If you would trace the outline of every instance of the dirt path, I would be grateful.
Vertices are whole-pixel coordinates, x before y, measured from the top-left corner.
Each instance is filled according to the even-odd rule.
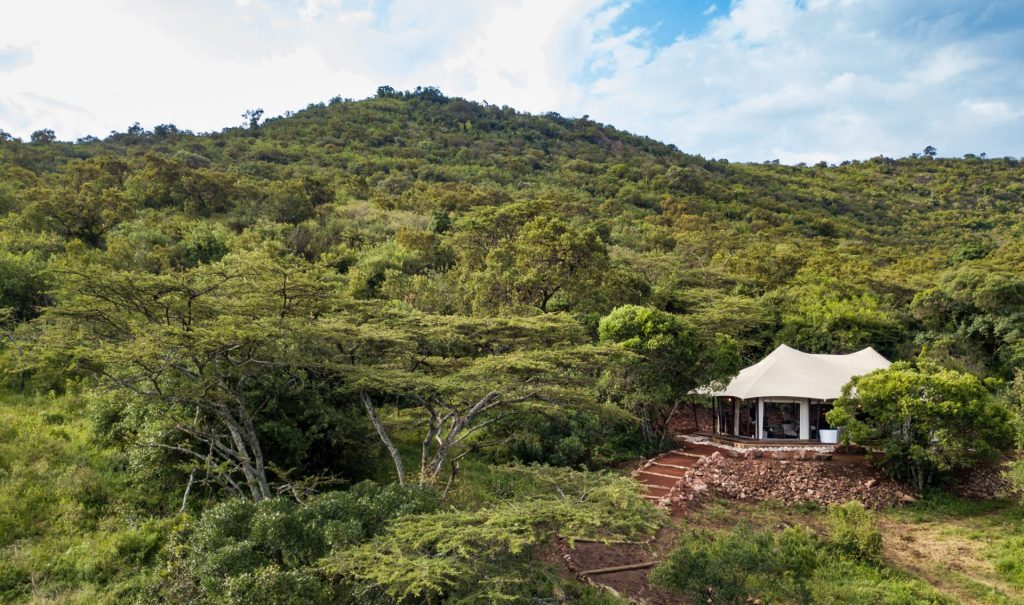
[[[676,531],[676,527],[668,526],[661,529],[649,543],[608,544],[577,542],[574,549],[564,542],[560,544],[561,555],[572,572],[586,581],[612,589],[618,594],[649,605],[672,605],[680,602],[679,598],[650,586],[648,582],[648,575],[653,566],[610,572],[599,572],[604,569],[625,566],[629,566],[659,561],[671,551]],[[671,488],[675,486],[686,471],[721,448],[702,444],[688,444],[684,447],[663,453],[646,462],[634,472],[634,478],[646,487],[645,498],[662,506],[667,506]],[[681,512],[677,510],[672,515],[678,518]],[[600,573],[587,573],[596,570]]]

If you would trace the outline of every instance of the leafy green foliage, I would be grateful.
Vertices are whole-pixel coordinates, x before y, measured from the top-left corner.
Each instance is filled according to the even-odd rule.
[[[522,476],[519,486],[535,485],[541,492],[519,491],[516,498],[473,511],[452,510],[404,517],[395,521],[380,536],[363,545],[337,552],[327,560],[326,569],[344,580],[354,582],[361,593],[374,594],[385,601],[401,603],[478,603],[515,602],[530,595],[532,575],[527,570],[536,563],[529,558],[532,549],[557,533],[572,538],[623,539],[652,533],[662,521],[662,514],[639,497],[639,485],[628,479],[608,474],[595,474],[544,467],[511,467],[510,472]]]
[[[844,504],[831,506],[828,510],[828,520],[830,528],[830,544],[842,556],[857,561],[877,564],[882,562],[883,537],[875,523],[873,513],[857,501],[851,501]]]
[[[522,414],[517,421],[491,431],[490,435],[505,441],[494,450],[495,460],[548,464],[560,466],[599,468],[627,457],[638,449],[641,436],[639,424],[634,416],[614,405],[600,405],[576,409],[571,407],[552,411],[541,409],[530,410]]]
[[[832,353],[845,353],[872,346],[889,355],[896,350],[904,335],[904,328],[898,318],[870,295],[848,298],[839,298],[832,294],[815,289],[802,289],[790,295],[797,300],[787,301],[781,315],[782,328],[775,335],[776,343],[789,345],[801,350]]]
[[[1005,375],[1012,376],[1013,369],[1024,366],[1024,281],[1021,277],[1018,262],[1002,267],[1000,263],[981,264],[971,263],[943,275],[936,286],[920,292],[915,297],[911,308],[916,318],[922,321],[928,330],[921,338],[933,355],[949,358],[975,371],[988,367],[995,368]]]
[[[704,532],[685,532],[680,535],[678,546],[665,561],[652,572],[651,577],[655,583],[678,590],[695,600],[713,603],[745,603],[750,596],[764,596],[771,600],[806,603],[810,602],[809,582],[818,565],[820,547],[816,536],[808,530],[790,527],[778,533],[768,530],[756,530],[748,525],[741,525],[730,531],[715,534]]]
[[[880,605],[953,605],[959,601],[942,594],[918,579],[891,568],[860,564],[840,559],[833,559],[823,564],[819,569],[812,590],[812,596],[815,603],[834,603],[844,605],[859,605],[865,603],[876,603]]]
[[[1004,404],[996,399],[989,385],[972,375],[925,364],[914,365],[899,361],[888,369],[855,378],[848,384],[827,417],[832,426],[844,426],[846,437],[858,443],[876,443],[884,453],[883,464],[893,476],[909,481],[920,490],[953,471],[969,468],[1010,448],[1015,440],[1010,413]]]
[[[740,362],[737,343],[731,337],[721,334],[710,336],[702,334],[685,318],[652,308],[627,305],[615,309],[600,321],[598,331],[600,342],[621,347],[635,355],[607,371],[604,377],[604,389],[613,400],[617,399],[639,417],[648,445],[655,448],[663,446],[668,423],[684,398],[697,388],[725,381],[739,370]],[[664,427],[659,435],[655,435],[655,424],[659,419]]]
[[[171,526],[159,517],[168,504],[163,494],[137,489],[120,470],[118,456],[108,448],[96,447],[85,403],[80,396],[21,396],[4,393],[0,414],[0,508],[0,602],[21,602],[33,599],[75,603],[111,602],[139,595]]]
[[[364,542],[384,530],[388,523],[399,517],[424,513],[437,508],[436,495],[418,488],[402,488],[396,485],[381,486],[365,481],[344,492],[328,492],[311,498],[302,505],[284,497],[259,501],[231,499],[211,507],[196,521],[182,525],[165,548],[166,563],[152,591],[153,597],[174,602],[249,604],[264,603],[320,603],[339,598],[338,589],[318,568],[318,561],[333,550]]]
[[[908,605],[920,603],[946,604],[954,601],[938,593],[919,580],[887,566],[882,558],[882,538],[872,513],[856,502],[830,506],[826,517],[830,530],[827,536],[819,537],[810,529],[798,526],[769,529],[756,529],[748,523],[742,523],[729,530],[687,531],[680,534],[677,548],[652,574],[652,581],[677,591],[697,602],[720,603],[746,603],[755,598],[767,603],[884,603],[892,605]]]

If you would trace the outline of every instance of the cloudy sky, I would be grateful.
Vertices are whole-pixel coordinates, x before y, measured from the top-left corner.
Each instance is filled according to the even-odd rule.
[[[1024,0],[223,0],[0,0],[0,129],[24,138],[37,129],[52,128],[62,140],[123,130],[136,121],[148,128],[164,122],[200,132],[240,124],[243,110],[260,106],[271,116],[334,97],[366,98],[382,83],[402,90],[432,84],[448,94],[534,112],[556,111],[568,116],[590,115],[593,119],[678,145],[684,151],[734,160],[795,162],[906,155],[933,144],[945,156],[984,152],[991,156],[1024,156]]]

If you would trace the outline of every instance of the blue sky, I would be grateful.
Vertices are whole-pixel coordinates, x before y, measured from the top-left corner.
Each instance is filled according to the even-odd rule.
[[[739,0],[710,2],[651,0],[245,0],[4,0],[0,31],[0,128],[22,138],[39,128],[52,128],[62,140],[123,130],[136,121],[147,127],[165,122],[202,132],[240,123],[243,110],[260,106],[271,116],[336,96],[363,98],[385,83],[400,89],[433,84],[447,93],[528,111],[583,116],[674,144],[689,152],[738,161],[831,162],[879,155],[904,156],[931,144],[946,156],[985,152],[990,156],[1024,156],[1024,0]]]

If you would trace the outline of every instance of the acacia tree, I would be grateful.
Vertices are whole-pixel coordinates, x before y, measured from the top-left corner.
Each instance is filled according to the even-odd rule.
[[[599,338],[602,343],[614,344],[636,354],[631,362],[613,368],[604,378],[609,390],[634,410],[640,418],[647,443],[653,447],[662,447],[668,434],[669,424],[684,400],[694,398],[693,392],[698,388],[726,380],[737,372],[741,363],[736,342],[730,337],[720,334],[704,335],[684,317],[648,307],[626,305],[615,309],[600,321]],[[662,427],[660,433],[655,429],[660,419]]]
[[[489,445],[480,435],[533,405],[584,404],[603,351],[586,345],[582,328],[568,316],[554,315],[534,318],[478,319],[416,314],[376,302],[363,303],[343,297],[330,269],[293,258],[278,258],[266,253],[230,254],[218,262],[160,275],[114,270],[89,260],[60,262],[56,303],[33,324],[35,362],[73,368],[95,378],[96,385],[116,395],[120,406],[117,412],[130,426],[130,445],[173,453],[172,463],[185,462],[199,478],[258,500],[295,487],[276,461],[267,458],[267,427],[304,439],[294,421],[278,411],[283,400],[296,400],[299,407],[362,405],[392,457],[400,483],[407,483],[406,471],[392,435],[394,423],[422,432],[419,483],[435,483],[448,464],[451,482],[463,455]],[[397,408],[396,423],[379,412],[386,404]]]
[[[97,159],[71,161],[55,178],[55,182],[50,189],[39,188],[30,194],[36,199],[26,210],[26,214],[37,226],[57,233],[66,238],[77,238],[92,246],[100,246],[106,233],[131,214],[132,207],[125,197],[124,190],[125,179],[128,173],[128,164],[118,159],[101,158]]]
[[[1008,408],[994,397],[991,385],[973,375],[922,363],[915,366],[907,362],[896,362],[889,368],[855,378],[845,385],[842,394],[826,417],[831,426],[844,426],[846,439],[859,443],[876,443],[884,453],[883,464],[892,476],[908,481],[920,490],[953,471],[969,468],[1012,447],[1014,433]]]
[[[97,386],[115,394],[123,404],[120,415],[131,418],[132,445],[170,451],[185,459],[206,478],[258,501],[273,495],[260,427],[271,405],[290,391],[304,386],[328,369],[322,350],[335,332],[336,319],[320,316],[330,305],[331,285],[323,269],[255,253],[228,257],[224,261],[181,272],[158,275],[113,270],[102,266],[72,261],[57,265],[56,304],[35,321],[34,360],[38,363],[58,363],[95,378]]]
[[[553,315],[531,318],[477,319],[411,314],[404,318],[388,317],[379,330],[390,330],[391,354],[380,357],[381,346],[372,347],[373,353],[356,360],[346,372],[346,389],[356,393],[392,457],[400,484],[409,482],[400,452],[392,436],[396,430],[417,430],[421,446],[418,481],[421,485],[437,483],[448,464],[448,487],[458,471],[459,461],[470,452],[500,444],[506,439],[493,429],[539,406],[554,411],[569,405],[590,405],[593,400],[590,389],[603,363],[619,352],[587,345],[580,326],[568,316]],[[395,410],[390,423],[381,418],[380,406],[389,402]]]

